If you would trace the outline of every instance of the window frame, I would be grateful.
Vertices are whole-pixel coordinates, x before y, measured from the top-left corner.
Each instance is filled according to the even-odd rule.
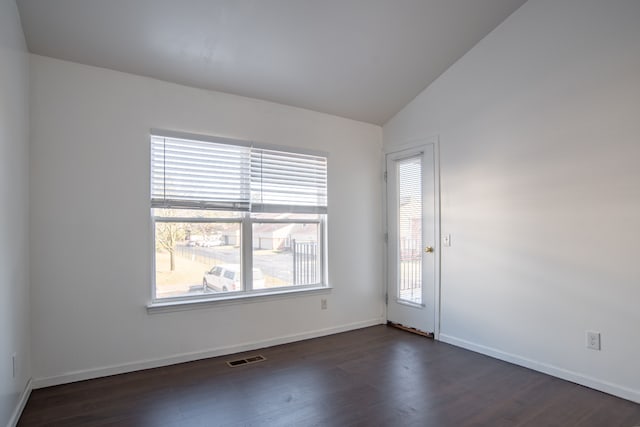
[[[186,216],[155,216],[154,207],[150,206],[151,240],[152,255],[151,260],[151,301],[147,306],[148,312],[181,310],[180,306],[189,307],[207,306],[211,304],[241,302],[249,299],[284,296],[312,292],[330,291],[331,287],[328,282],[327,242],[328,236],[327,231],[328,209],[323,213],[316,213],[318,219],[286,218],[280,219],[253,217],[253,214],[263,214],[263,211],[252,212],[227,210],[230,212],[240,212],[238,217],[223,218],[218,217],[212,218]],[[237,223],[240,227],[240,258],[242,290],[207,294],[187,295],[157,298],[156,273],[156,222],[175,223]],[[307,224],[316,224],[318,228],[318,253],[320,282],[312,284],[282,286],[273,288],[253,289],[253,225],[262,223]],[[328,182],[328,153],[278,145],[260,144],[247,141],[152,129],[149,138],[158,137],[189,139],[198,141],[255,147],[259,149],[276,150],[294,154],[304,154],[324,157],[327,163],[326,178]],[[190,211],[209,211],[204,208],[191,207],[182,209]],[[294,209],[285,213],[298,214]],[[178,211],[182,208],[172,208]]]

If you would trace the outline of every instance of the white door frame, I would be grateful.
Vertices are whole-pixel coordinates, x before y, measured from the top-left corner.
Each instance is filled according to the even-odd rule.
[[[434,216],[435,214],[434,225],[435,240],[434,255],[435,259],[434,266],[434,293],[433,297],[434,305],[434,339],[439,340],[440,331],[441,305],[441,246],[442,241],[441,234],[440,171],[440,160],[439,137],[437,134],[426,138],[413,139],[400,144],[394,144],[383,149],[383,170],[386,170],[386,161],[387,155],[409,150],[414,150],[429,145],[433,145],[434,161]],[[383,268],[384,277],[382,294],[384,299],[389,287],[389,273],[388,269],[389,261],[389,256],[388,241],[386,241],[383,253],[384,257]],[[389,229],[388,218],[388,208],[387,181],[383,179],[383,220],[385,236],[388,236]],[[385,322],[388,319],[387,304],[385,302],[384,307]]]

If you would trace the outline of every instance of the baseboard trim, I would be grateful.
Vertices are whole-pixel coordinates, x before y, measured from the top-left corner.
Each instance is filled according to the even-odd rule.
[[[33,389],[37,389],[57,385],[102,377],[187,362],[248,351],[314,338],[315,338],[386,323],[382,317],[369,320],[351,323],[335,327],[321,329],[277,337],[259,341],[216,348],[195,352],[177,354],[172,356],[161,358],[144,360],[135,362],[90,369],[75,371],[48,377],[36,378],[33,382]]]
[[[18,402],[9,420],[7,427],[16,427],[19,420],[30,396],[31,392],[33,388],[33,382],[31,377],[27,382]]]
[[[640,390],[635,390],[616,384],[600,380],[596,378],[552,365],[540,362],[520,356],[458,338],[440,332],[439,340],[446,343],[482,354],[540,372],[584,386],[616,396],[633,402],[640,403]]]

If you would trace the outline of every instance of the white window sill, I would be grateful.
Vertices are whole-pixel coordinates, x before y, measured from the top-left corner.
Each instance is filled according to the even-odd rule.
[[[309,287],[297,289],[276,290],[268,292],[263,292],[252,294],[238,294],[227,296],[219,296],[203,298],[197,298],[181,300],[161,301],[153,301],[146,306],[148,314],[162,313],[205,308],[216,306],[241,304],[252,303],[263,301],[289,298],[294,297],[330,293],[332,288],[327,286],[321,287]]]

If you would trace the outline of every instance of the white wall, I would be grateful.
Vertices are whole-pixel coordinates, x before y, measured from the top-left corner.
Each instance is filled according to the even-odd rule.
[[[0,0],[0,425],[8,424],[30,377],[28,234],[28,107],[29,61],[15,0]],[[13,377],[12,356],[16,353],[16,378]]]
[[[383,127],[386,148],[416,138],[439,134],[441,149],[442,232],[452,234],[452,246],[442,252],[442,339],[640,401],[640,338],[640,143],[640,2],[631,0],[530,0]],[[585,333],[588,329],[602,332],[602,352],[585,349]]]
[[[183,360],[209,354],[227,353],[248,346],[289,340],[382,322],[381,220],[380,163],[382,136],[380,127],[272,103],[191,88],[122,73],[32,55],[31,66],[32,103],[31,192],[33,347],[34,378],[39,386],[153,365],[155,359]],[[329,280],[334,289],[327,297],[329,309],[321,312],[319,295],[291,297],[265,302],[212,307],[188,311],[148,314],[144,307],[150,301],[151,255],[149,204],[149,128],[156,128],[223,136],[329,152]]]

